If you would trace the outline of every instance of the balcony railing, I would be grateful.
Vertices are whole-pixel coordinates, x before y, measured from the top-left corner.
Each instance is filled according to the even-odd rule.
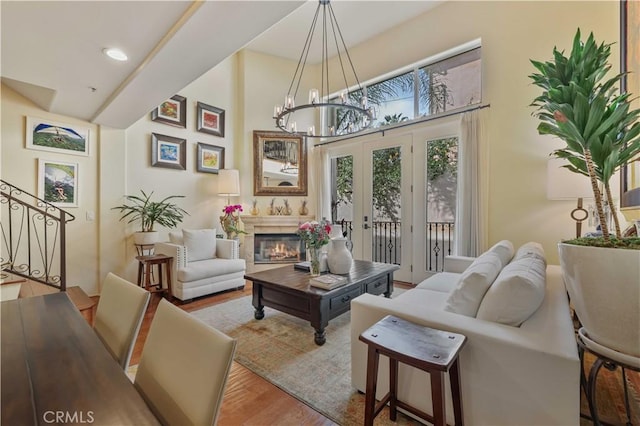
[[[428,272],[440,272],[444,270],[444,257],[452,254],[454,231],[454,222],[426,222],[424,232],[424,236],[426,243],[425,264]],[[372,260],[379,262],[397,264],[401,263],[402,246],[401,241],[401,222],[385,221],[373,221],[372,226],[373,237],[372,242]],[[342,233],[349,241],[351,250],[352,242],[353,221],[343,220],[339,222],[342,228]]]
[[[0,225],[2,236],[2,243],[0,257],[1,269],[11,273],[66,291],[66,224],[76,217],[0,179]]]

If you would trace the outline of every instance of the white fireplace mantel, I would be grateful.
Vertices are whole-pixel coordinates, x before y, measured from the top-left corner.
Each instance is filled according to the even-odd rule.
[[[283,264],[260,264],[256,265],[254,261],[254,235],[265,233],[279,234],[295,233],[300,225],[305,222],[314,220],[316,216],[298,216],[276,215],[264,216],[242,215],[239,217],[244,225],[244,231],[248,233],[244,238],[244,251],[241,255],[245,258],[247,265],[247,272],[254,272],[281,266]]]

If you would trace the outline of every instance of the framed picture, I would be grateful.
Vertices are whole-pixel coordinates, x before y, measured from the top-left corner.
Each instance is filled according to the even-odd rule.
[[[218,174],[219,170],[224,168],[224,147],[206,144],[198,142],[197,147],[197,171],[200,172]]]
[[[621,0],[620,5],[621,73],[627,73],[622,80],[622,91],[631,94],[631,110],[640,108],[640,33],[638,29],[640,25],[640,1]],[[620,204],[621,210],[629,220],[637,216],[640,209],[640,161],[629,162],[621,171],[621,193]]]
[[[78,163],[72,163],[60,161],[54,161],[39,159],[38,176],[38,197],[60,208],[71,207],[78,207]]]
[[[26,147],[30,149],[70,154],[84,156],[89,156],[89,128],[66,124],[38,118],[26,117]]]
[[[225,112],[223,109],[217,108],[197,101],[197,130],[201,132],[211,134],[217,136],[224,137],[225,123]]]
[[[152,133],[151,160],[151,165],[154,167],[159,167],[177,169],[182,170],[186,170],[186,139],[177,138],[165,135],[154,133]]]
[[[157,122],[183,128],[186,128],[186,98],[179,95],[174,95],[174,96],[166,100],[151,112],[151,120]]]

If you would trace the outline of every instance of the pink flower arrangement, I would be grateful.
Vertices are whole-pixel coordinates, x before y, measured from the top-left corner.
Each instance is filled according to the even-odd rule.
[[[307,246],[315,248],[319,248],[329,243],[330,239],[331,225],[328,221],[324,220],[320,222],[314,221],[310,222],[306,222],[300,225],[296,233]]]
[[[224,207],[223,212],[227,215],[233,215],[236,211],[240,212],[244,211],[243,210],[242,206],[238,204],[239,205],[228,205]]]

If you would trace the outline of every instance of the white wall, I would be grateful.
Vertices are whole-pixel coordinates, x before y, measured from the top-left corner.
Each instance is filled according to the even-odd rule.
[[[154,198],[159,200],[170,195],[181,195],[186,198],[173,200],[190,214],[177,229],[187,228],[219,227],[219,217],[227,199],[217,195],[218,174],[196,172],[197,142],[224,147],[225,168],[236,168],[236,151],[242,152],[242,144],[238,142],[236,122],[238,118],[237,93],[237,56],[233,55],[177,93],[187,98],[186,128],[180,128],[152,121],[149,113],[126,130],[126,146],[125,150],[126,166],[126,176],[125,195],[140,194],[140,190],[154,193]],[[186,170],[171,169],[151,166],[151,133],[186,139]],[[198,101],[225,110],[225,127],[224,138],[197,131],[196,105]],[[126,273],[130,278],[134,278],[136,264],[134,260],[130,260],[127,266]],[[135,252],[131,242],[125,245],[129,259],[135,259]],[[139,223],[134,226],[128,226],[126,232],[128,236],[139,228]],[[161,241],[167,239],[167,229],[159,228]]]
[[[75,208],[64,208],[76,218],[67,224],[67,286],[80,286],[89,294],[96,294],[100,280],[98,265],[99,258],[98,239],[96,230],[99,222],[98,211],[98,169],[99,149],[98,126],[70,117],[47,113],[7,86],[2,84],[1,89],[1,167],[0,174],[3,180],[33,195],[37,195],[38,159],[43,159],[78,163],[78,194],[79,206]],[[53,152],[26,149],[25,134],[27,116],[90,128],[89,147],[90,157]],[[87,214],[95,213],[96,220],[88,221]]]

